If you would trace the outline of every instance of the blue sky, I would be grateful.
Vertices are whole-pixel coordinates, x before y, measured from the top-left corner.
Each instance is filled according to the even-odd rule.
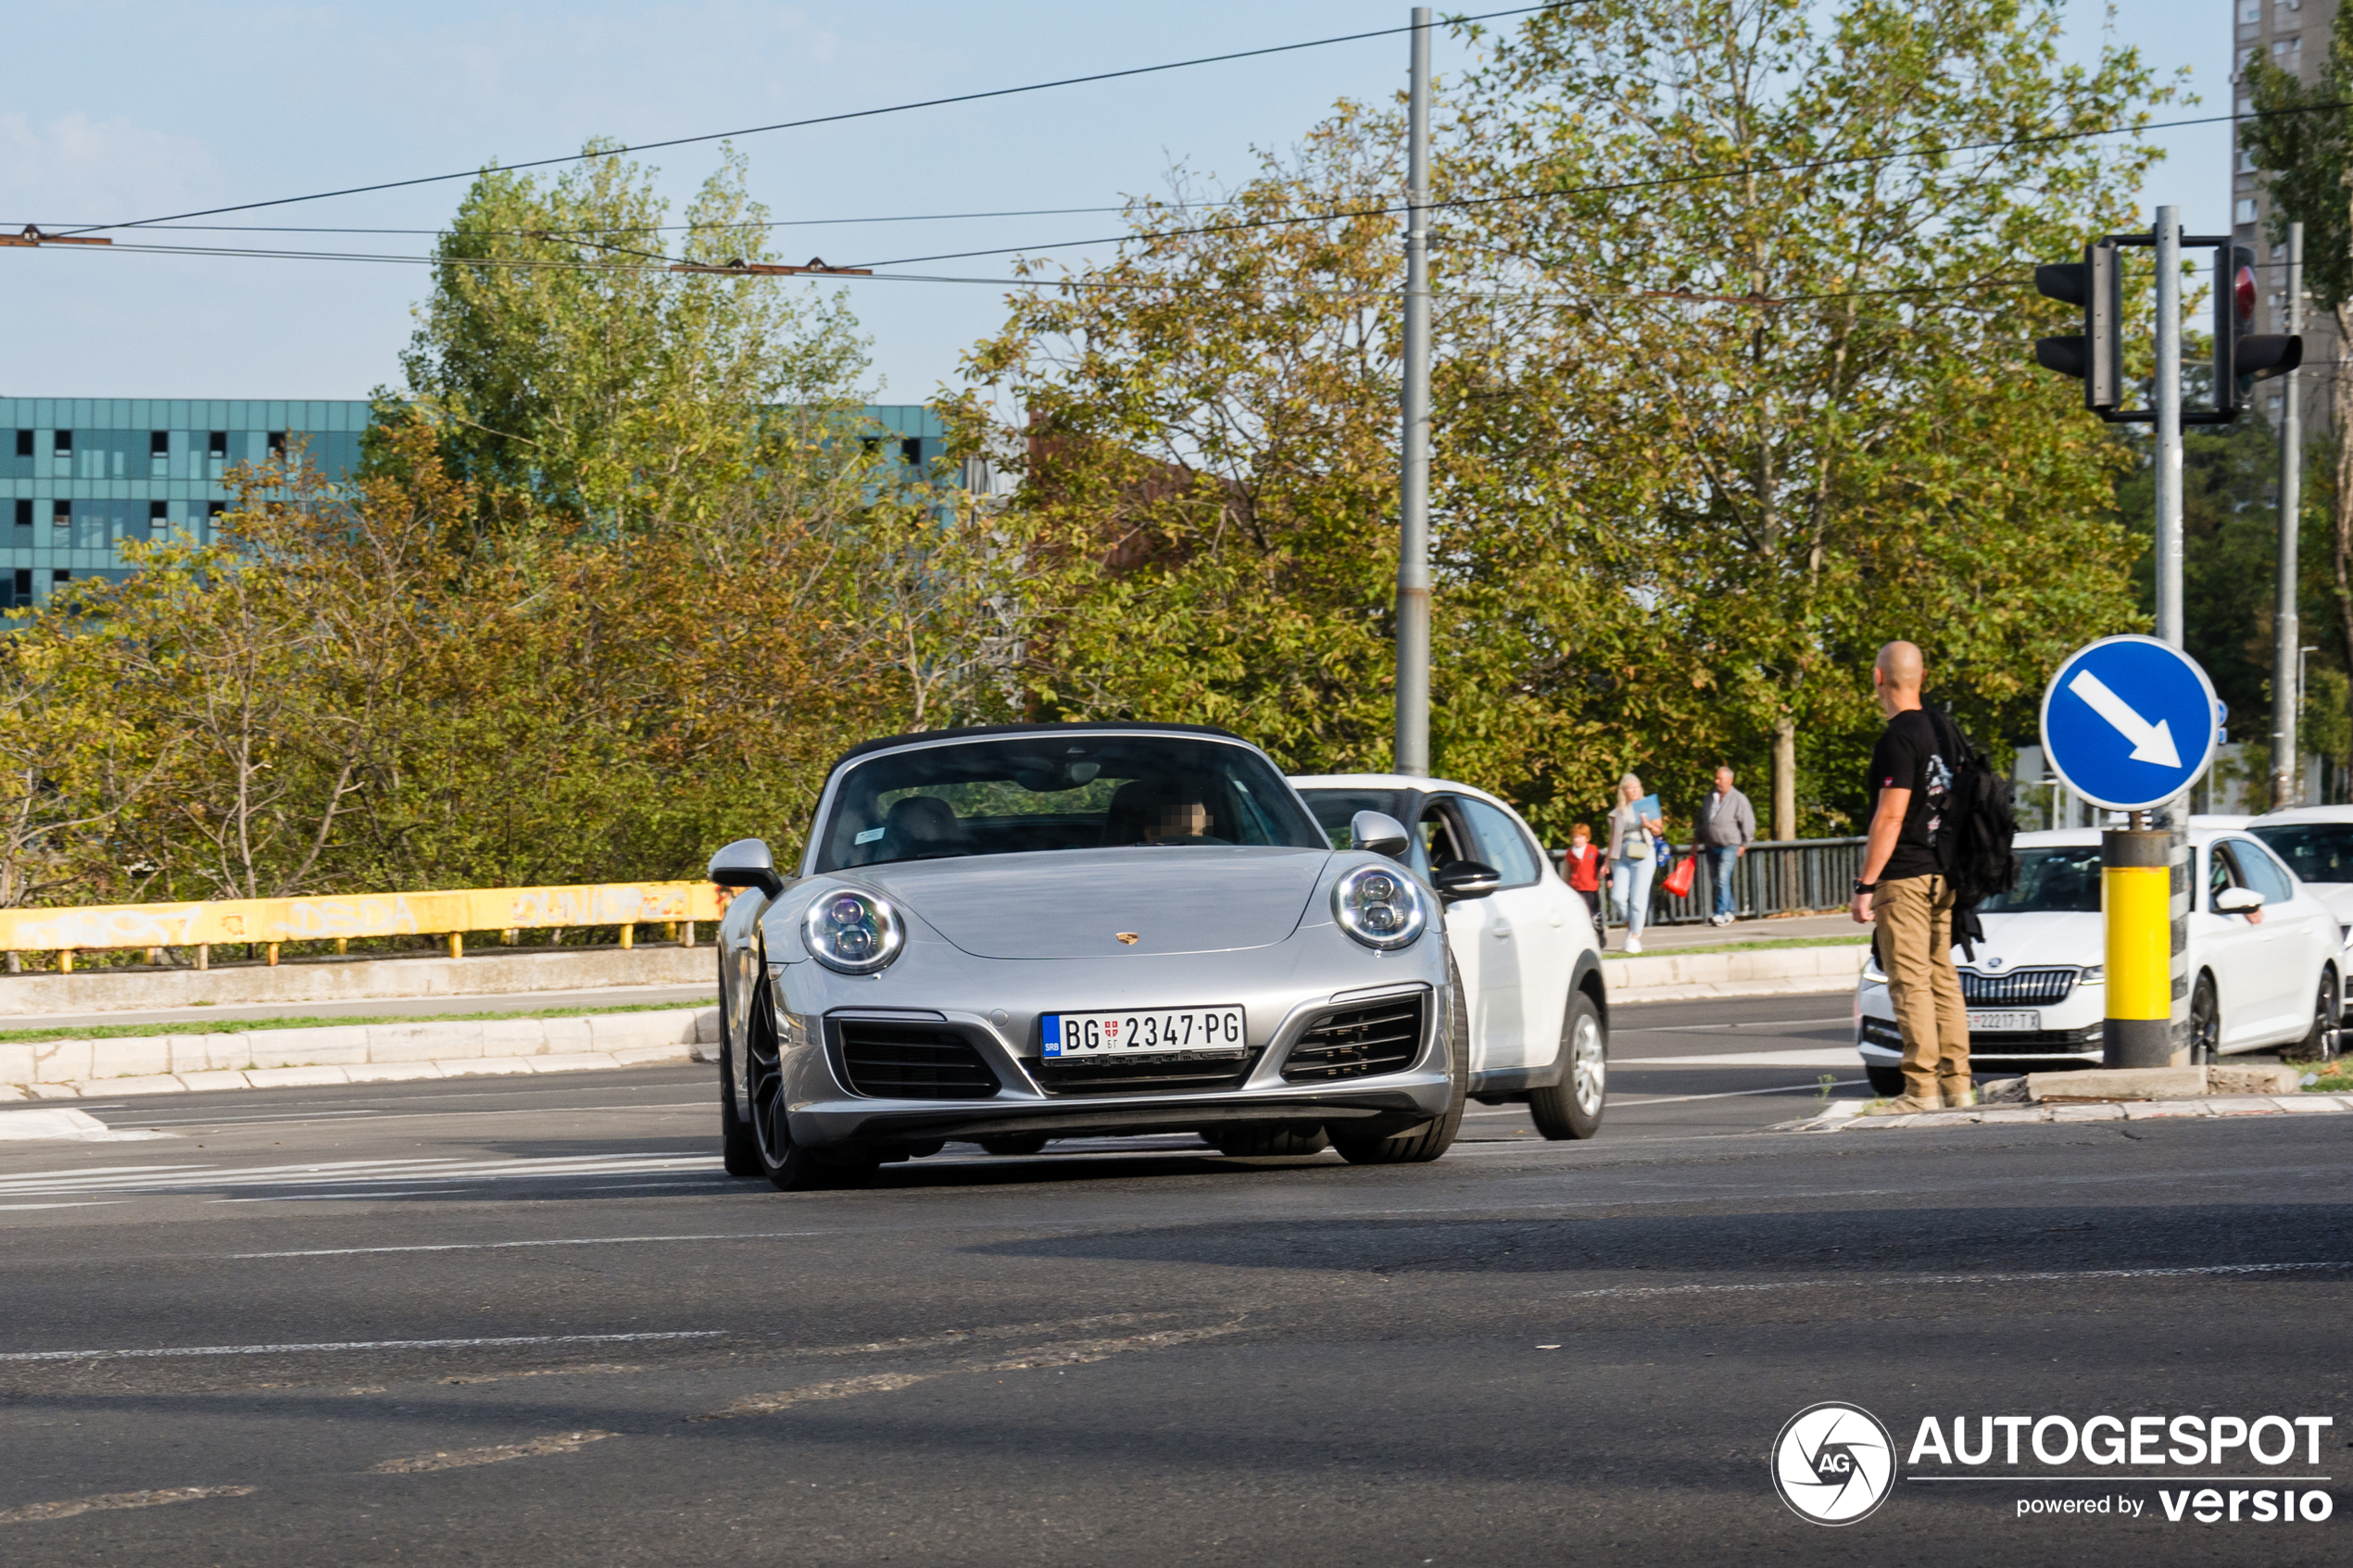
[[[1194,0],[1181,7],[1058,0],[899,0],[892,5],[609,0],[178,5],[19,0],[9,7],[8,93],[0,99],[0,223],[112,221],[563,153],[598,132],[645,141],[1403,24],[1403,0]],[[1386,38],[1116,82],[746,139],[755,191],[781,217],[813,219],[1097,206],[1158,188],[1172,163],[1230,180],[1249,172],[1253,146],[1287,146],[1339,96],[1379,97],[1403,83],[1404,40]],[[0,250],[0,395],[354,397],[392,382],[426,273],[416,266],[98,255]],[[853,289],[888,401],[918,401],[954,375],[958,354],[1003,318],[1000,289],[875,282]],[[2165,69],[2192,69],[2208,113],[2227,111],[2228,0],[2138,0],[2112,18],[2090,0],[2069,0],[2072,49],[2088,56],[2107,26]],[[1084,238],[1117,231],[1103,215],[860,225],[786,231],[785,253],[842,260]],[[2227,219],[2227,132],[2219,126],[2172,133],[2148,199],[2176,201],[2193,229],[2218,229]],[[462,186],[452,183],[212,220],[431,228],[446,217]],[[252,235],[256,242],[419,254],[425,236]],[[682,194],[709,170],[711,153],[686,147],[650,156]],[[1441,74],[1463,56],[1441,39]]]

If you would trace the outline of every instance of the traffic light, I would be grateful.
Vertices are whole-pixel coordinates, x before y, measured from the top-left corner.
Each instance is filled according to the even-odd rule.
[[[2115,245],[2104,240],[2086,246],[2082,263],[2037,265],[2034,274],[2040,294],[2081,307],[2083,330],[2080,334],[2037,340],[2036,362],[2046,368],[2084,381],[2086,408],[2107,419],[2113,416],[2120,400],[2120,274]]]
[[[2258,295],[2254,253],[2244,245],[2218,245],[2216,251],[2214,295],[2215,412],[2221,421],[2234,419],[2254,383],[2299,367],[2301,359],[2301,337],[2284,334],[2253,334],[2249,331],[2255,321]]]

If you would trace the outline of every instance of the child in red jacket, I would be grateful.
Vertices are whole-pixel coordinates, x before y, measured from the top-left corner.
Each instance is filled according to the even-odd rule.
[[[1598,929],[1601,920],[1600,883],[1604,856],[1592,844],[1590,825],[1580,822],[1573,826],[1570,846],[1565,855],[1563,869],[1569,886],[1582,897]]]

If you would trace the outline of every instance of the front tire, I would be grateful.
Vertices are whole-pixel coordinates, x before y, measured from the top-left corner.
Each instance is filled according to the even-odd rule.
[[[1449,1012],[1444,1027],[1452,1089],[1448,1108],[1441,1116],[1390,1136],[1334,1137],[1331,1145],[1352,1164],[1368,1165],[1434,1161],[1443,1155],[1457,1135],[1467,1098],[1468,1080],[1468,1010],[1457,968],[1450,951],[1447,958]]]
[[[1869,1085],[1875,1094],[1885,1097],[1898,1097],[1906,1092],[1906,1082],[1900,1068],[1867,1064],[1866,1071]]]
[[[2212,1065],[2219,1061],[2221,1027],[2219,998],[2211,974],[2201,973],[2194,990],[2189,1017],[2189,1051],[2191,1064]]]
[[[1536,1128],[1547,1140],[1589,1139],[1598,1135],[1605,1108],[1607,1040],[1599,1008],[1582,990],[1572,993],[1564,1027],[1561,1047],[1565,1058],[1561,1083],[1531,1090],[1529,1102]]]
[[[735,1048],[727,1025],[726,990],[724,975],[725,961],[723,954],[720,1012],[721,1044],[719,1066],[723,1166],[728,1175],[742,1179],[764,1174],[751,1126],[738,1113],[735,1074]]]
[[[786,1104],[774,1010],[769,979],[763,974],[756,984],[745,1034],[747,1076],[751,1114],[749,1122],[757,1172],[780,1191],[810,1190],[826,1185],[837,1173],[791,1138]]]
[[[2337,1054],[2339,1004],[2337,977],[2334,966],[2325,967],[2320,981],[2310,1029],[2296,1048],[2301,1060],[2330,1060]]]

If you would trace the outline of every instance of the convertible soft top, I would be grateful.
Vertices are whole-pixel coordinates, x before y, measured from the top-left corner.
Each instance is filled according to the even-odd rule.
[[[1220,727],[1181,723],[1112,721],[1043,723],[1014,723],[972,726],[908,734],[865,741],[843,753],[828,771],[836,771],[858,758],[914,743],[986,737],[1033,734],[1133,734],[1147,733],[1199,735],[1250,744],[1245,738]]]

